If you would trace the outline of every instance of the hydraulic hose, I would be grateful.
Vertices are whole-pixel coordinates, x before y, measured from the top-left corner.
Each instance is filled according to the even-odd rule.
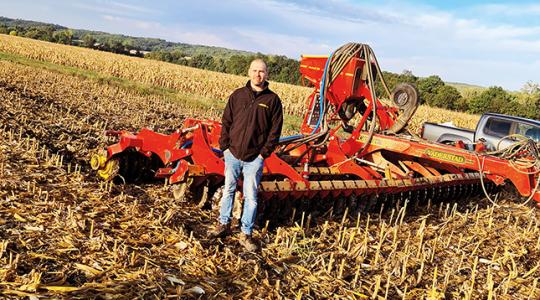
[[[330,86],[343,70],[350,60],[357,56],[364,59],[367,70],[367,83],[371,94],[372,118],[369,130],[369,136],[363,147],[357,153],[362,152],[371,141],[376,130],[377,116],[377,99],[375,91],[375,79],[373,74],[372,65],[374,64],[378,73],[387,96],[391,97],[389,90],[384,80],[380,67],[373,51],[368,45],[356,43],[348,43],[333,51],[327,60],[325,66],[321,79],[319,99],[319,119],[315,127],[309,135],[296,135],[285,137],[279,140],[281,144],[287,144],[296,143],[293,147],[286,149],[290,151],[310,142],[318,140],[317,144],[310,145],[313,147],[317,147],[325,144],[329,136],[328,134],[329,130],[327,117],[328,109],[327,93]],[[283,151],[286,151],[284,146]]]
[[[319,128],[321,124],[321,120],[322,120],[325,113],[325,99],[326,91],[325,89],[326,77],[328,73],[329,66],[335,52],[332,52],[325,64],[325,68],[324,68],[320,86],[319,91],[320,89],[319,104],[319,118],[315,127],[309,135],[310,136],[314,134]],[[301,134],[300,135],[296,135],[284,137],[285,138],[280,138],[279,142],[288,142],[297,141],[301,138],[306,136]]]

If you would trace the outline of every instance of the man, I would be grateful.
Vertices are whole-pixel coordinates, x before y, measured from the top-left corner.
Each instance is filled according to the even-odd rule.
[[[277,144],[282,130],[283,116],[281,101],[277,95],[268,88],[269,84],[267,80],[268,74],[266,63],[260,59],[256,59],[251,62],[248,74],[250,79],[245,86],[234,91],[230,97],[224,111],[222,122],[222,129],[219,144],[224,154],[225,168],[225,181],[218,225],[209,234],[214,237],[223,237],[230,234],[230,225],[235,193],[238,180],[243,173],[243,191],[244,201],[241,222],[241,229],[240,242],[249,252],[258,249],[252,238],[252,233],[257,211],[257,191],[262,175],[264,158],[270,156]]]

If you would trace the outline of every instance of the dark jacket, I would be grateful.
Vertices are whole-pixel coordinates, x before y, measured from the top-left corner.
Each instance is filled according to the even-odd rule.
[[[236,158],[245,161],[252,161],[260,154],[265,158],[271,155],[278,142],[281,133],[283,121],[283,114],[281,101],[279,97],[268,88],[268,83],[263,91],[257,93],[252,90],[249,80],[245,86],[234,91],[231,95],[225,108],[222,120],[222,129],[219,142],[221,150],[229,149]]]

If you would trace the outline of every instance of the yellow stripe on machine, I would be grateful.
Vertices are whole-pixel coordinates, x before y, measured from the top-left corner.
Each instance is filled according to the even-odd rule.
[[[374,136],[373,137],[370,143],[373,145],[387,149],[391,149],[403,152],[405,150],[409,148],[410,146],[408,143],[399,141],[399,140]],[[363,134],[356,140],[363,143],[366,143],[368,138],[368,134]]]
[[[306,68],[314,70],[321,70],[321,68],[307,65],[300,65],[301,68]]]

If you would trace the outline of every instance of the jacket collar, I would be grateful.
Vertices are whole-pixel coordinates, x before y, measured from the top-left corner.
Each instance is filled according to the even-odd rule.
[[[266,81],[265,80],[263,88],[264,87],[263,91],[259,92],[262,94],[267,93],[270,91],[269,88],[269,83],[270,82]],[[248,80],[246,84],[246,87],[251,91],[253,90],[251,86],[250,80]]]

